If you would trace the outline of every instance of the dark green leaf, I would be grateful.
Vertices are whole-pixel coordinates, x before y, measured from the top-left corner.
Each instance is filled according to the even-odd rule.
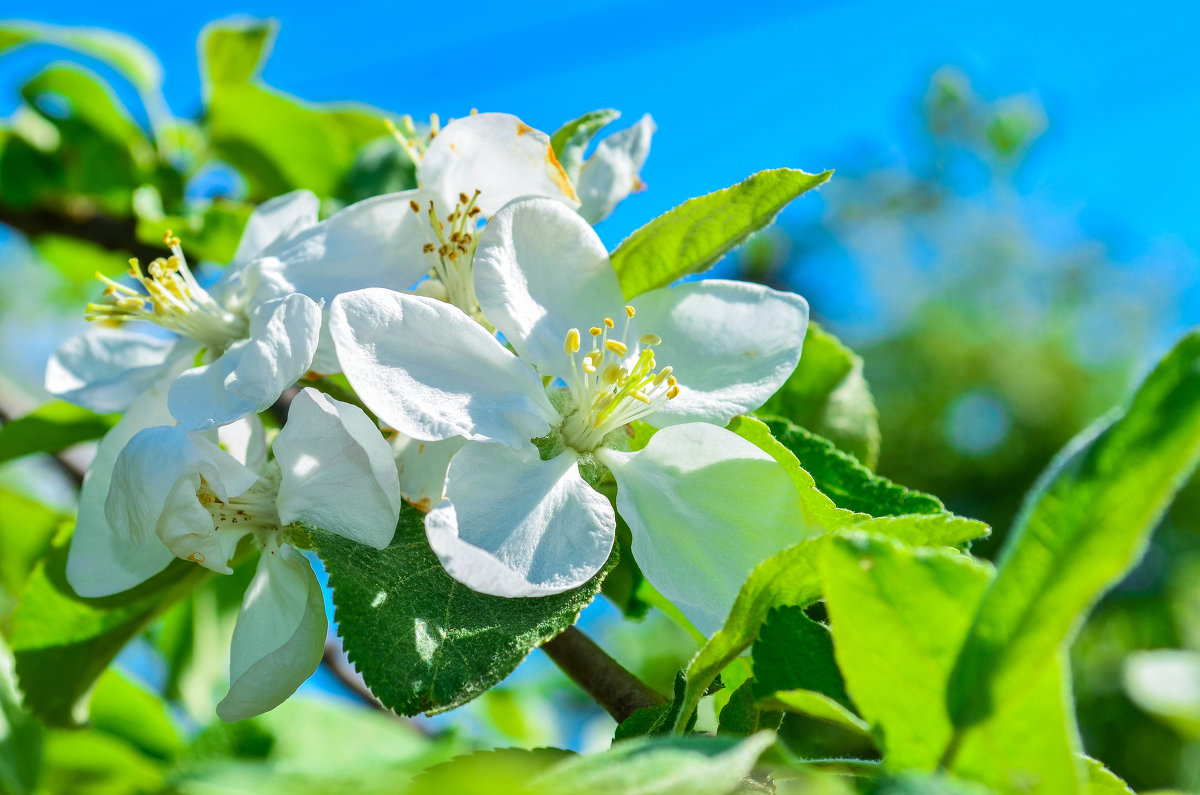
[[[776,731],[779,727],[782,719],[782,712],[778,710],[765,710],[760,708],[754,695],[753,680],[747,680],[733,692],[725,706],[720,712],[717,733],[722,734],[740,736],[748,736],[760,730]]]
[[[479,594],[458,583],[446,573],[426,541],[422,514],[406,504],[392,545],[381,552],[325,532],[314,532],[315,545],[329,573],[338,628],[349,657],[377,698],[390,708],[402,714],[445,711],[473,699],[507,676],[533,649],[574,623],[580,611],[592,600],[614,559],[586,585],[568,592],[540,598],[510,599]]]
[[[9,795],[27,795],[37,791],[43,744],[43,729],[30,714],[20,707],[12,679],[12,658],[5,644],[0,639],[0,791]]]
[[[675,678],[672,701],[667,704],[642,708],[636,711],[616,728],[613,741],[629,739],[636,737],[662,735],[669,734],[679,718],[686,694],[686,682],[683,672],[679,671]],[[690,730],[695,724],[694,713],[684,727],[684,731]]]
[[[758,172],[737,185],[685,202],[635,231],[618,246],[611,258],[626,298],[632,298],[651,289],[667,286],[685,275],[705,271],[755,231],[770,223],[784,206],[805,192],[822,184],[832,175],[831,170],[815,175],[792,169],[781,168]]]
[[[1200,331],[1186,335],[1143,382],[1123,415],[1091,428],[1071,443],[1049,468],[1030,495],[998,566],[998,572],[982,603],[950,682],[951,713],[960,735],[987,718],[1011,694],[1027,691],[1056,659],[1092,604],[1140,558],[1155,524],[1200,457]]]
[[[833,644],[828,628],[809,619],[801,607],[786,605],[770,609],[753,647],[754,693],[758,699],[766,698],[778,691],[805,690],[818,692],[850,709],[851,705],[845,689],[845,684],[834,657]]]
[[[873,469],[879,455],[880,435],[878,415],[870,390],[862,373],[863,361],[832,335],[814,322],[810,322],[799,364],[787,381],[756,413],[763,415],[779,415],[831,440],[838,448],[851,454],[869,469]]]
[[[165,702],[115,669],[109,669],[100,676],[93,694],[89,711],[89,723],[96,729],[124,740],[147,756],[166,761],[173,759],[183,746],[179,729],[170,715]]]
[[[100,415],[64,402],[57,401],[42,406],[29,414],[0,426],[0,462],[36,453],[54,453],[83,442],[98,439],[116,424],[119,415]]]

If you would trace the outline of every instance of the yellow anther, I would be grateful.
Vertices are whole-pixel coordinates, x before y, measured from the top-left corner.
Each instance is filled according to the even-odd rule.
[[[622,376],[622,368],[615,364],[611,363],[605,368],[601,378],[602,382],[606,384],[618,383]]]
[[[668,377],[667,382],[669,387],[673,387],[677,385],[677,380],[673,375]]]
[[[661,344],[662,340],[658,335],[652,333],[642,334],[638,341],[643,345],[652,346]]]
[[[585,356],[582,362],[582,368],[586,374],[594,374],[596,371],[596,366],[592,359]]]
[[[630,305],[625,305],[625,312],[628,318],[633,318],[635,314],[635,309]]]
[[[625,356],[627,353],[627,346],[619,341],[613,340],[607,340],[605,346],[609,351],[619,356]]]
[[[129,297],[123,297],[117,300],[116,305],[119,309],[126,311],[136,311],[144,308],[145,304],[145,300],[141,298]]]
[[[588,332],[594,337],[602,335],[602,329],[597,327],[591,327]]]
[[[413,212],[419,214],[421,210],[420,205],[414,200],[410,200],[409,206]]]
[[[680,390],[678,385],[673,386],[667,391],[666,396],[668,400],[673,399],[678,395]]]
[[[614,328],[615,324],[614,320],[606,316],[603,321],[605,326],[610,329]]]
[[[564,349],[567,354],[574,354],[580,349],[580,333],[578,329],[573,328],[568,331],[565,340]]]

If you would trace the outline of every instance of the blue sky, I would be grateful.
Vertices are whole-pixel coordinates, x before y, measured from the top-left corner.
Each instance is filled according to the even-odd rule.
[[[1192,148],[1200,138],[1200,60],[1194,56],[1199,7],[1181,2],[1096,2],[1083,6],[1040,2],[985,4],[937,1],[919,4],[858,1],[727,3],[644,3],[609,0],[507,4],[261,2],[178,2],[102,4],[63,0],[37,8],[39,21],[108,27],[133,35],[148,44],[165,64],[167,98],[176,114],[193,114],[199,107],[195,39],[205,21],[232,14],[275,17],[283,27],[264,77],[274,86],[312,100],[354,99],[415,116],[463,114],[472,107],[513,112],[546,131],[583,111],[608,105],[625,111],[627,123],[650,111],[660,126],[644,176],[651,190],[635,198],[600,230],[610,244],[658,213],[693,195],[726,186],[761,168],[786,165],[811,170],[852,167],[850,142],[867,140],[900,153],[913,140],[913,109],[930,71],[947,62],[965,67],[986,96],[1033,90],[1047,107],[1052,127],[1025,172],[1023,189],[1063,212],[1130,240],[1135,250],[1164,239],[1198,247],[1197,206],[1192,186],[1200,183],[1200,162]],[[29,52],[0,62],[0,113],[19,84],[47,56]]]

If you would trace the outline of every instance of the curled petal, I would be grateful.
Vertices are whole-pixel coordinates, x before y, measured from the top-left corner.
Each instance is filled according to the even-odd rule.
[[[450,461],[445,500],[426,516],[426,534],[431,546],[450,575],[475,591],[503,597],[529,597],[553,594],[582,585],[600,569],[609,556],[615,536],[615,519],[610,502],[581,479],[574,454],[569,452],[543,462],[532,444],[517,450],[492,444],[469,444]]]
[[[654,349],[658,364],[672,367],[681,392],[647,420],[659,427],[698,420],[724,425],[734,416],[760,407],[786,380],[798,364],[809,316],[807,301],[797,295],[743,282],[719,280],[704,280],[651,291],[633,300],[639,332],[650,332],[662,339]]]
[[[282,474],[277,503],[280,522],[285,525],[298,521],[379,549],[385,548],[391,540],[400,514],[401,500],[397,471],[391,448],[376,426],[359,407],[331,399],[310,387],[301,391],[291,403],[287,422],[277,437],[273,446]]]
[[[277,548],[264,550],[255,575],[245,595],[231,643],[229,694],[217,705],[217,715],[227,722],[243,720],[273,709],[289,697],[316,669],[321,659],[327,628],[324,603],[319,583],[305,558],[289,546],[283,545]]]
[[[191,369],[180,376],[170,390],[169,405],[172,414],[188,429],[200,431],[224,425],[269,407],[308,370],[317,347],[321,322],[321,308],[306,296],[295,294],[260,305],[251,317],[249,337],[233,345],[214,362]]]
[[[578,179],[578,194],[581,200],[580,215],[591,224],[595,224],[607,217],[617,205],[631,193],[643,189],[639,174],[649,153],[651,139],[657,127],[648,113],[633,126],[610,135],[599,143],[594,153],[584,164]]]
[[[480,113],[452,121],[440,130],[424,155],[418,171],[419,184],[436,192],[452,207],[461,192],[469,196],[480,190],[477,204],[485,215],[491,215],[511,200],[523,196],[545,196],[577,206],[579,201],[568,177],[556,158],[547,135],[526,125],[516,116],[500,113]]]
[[[511,446],[528,444],[529,440],[546,434],[557,415],[546,396],[539,377],[461,310],[437,300],[380,289],[368,289],[338,296],[332,304],[330,327],[344,373],[363,402],[384,422],[409,437],[426,441],[462,437],[472,440],[495,440]]]
[[[567,206],[547,199],[531,198],[510,203],[490,220],[482,235],[474,259],[477,297],[486,317],[502,333],[522,358],[535,364],[544,375],[560,375],[568,372],[572,361],[564,351],[564,337],[571,328],[585,329],[600,324],[605,316],[620,311],[624,303],[618,281],[602,242],[591,227]]]
[[[458,437],[437,441],[422,441],[398,433],[391,443],[396,462],[402,496],[420,510],[426,513],[441,501],[445,493],[446,478],[451,459],[466,443],[465,439]]]
[[[268,200],[257,206],[248,219],[236,252],[229,267],[237,268],[257,257],[269,254],[302,230],[317,223],[320,199],[309,190],[297,190]]]
[[[697,628],[708,636],[721,627],[743,582],[760,562],[816,531],[803,525],[800,496],[791,478],[771,457],[729,430],[704,423],[692,423],[659,430],[642,451],[633,454],[604,450],[598,456],[612,471],[618,484],[617,509],[632,530],[632,554],[649,582],[676,605]]]

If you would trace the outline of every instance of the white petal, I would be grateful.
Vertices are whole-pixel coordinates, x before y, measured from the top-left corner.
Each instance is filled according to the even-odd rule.
[[[236,252],[229,266],[235,268],[269,252],[303,229],[317,223],[320,200],[311,191],[297,190],[268,200],[257,206],[248,219]]]
[[[218,533],[212,517],[199,501],[197,491],[203,478],[216,495],[223,499],[242,494],[259,479],[257,475],[199,434],[189,432],[179,426],[159,426],[142,430],[133,436],[117,458],[113,471],[111,487],[105,505],[105,514],[109,524],[116,532],[126,534],[135,541],[149,542],[157,537],[175,556],[193,561],[220,573],[231,573],[227,563],[240,534]]]
[[[228,695],[217,705],[217,715],[227,722],[239,721],[266,712],[283,702],[316,670],[322,656],[327,627],[324,603],[319,583],[305,558],[286,544],[277,549],[264,551],[243,602],[231,643],[230,675],[231,685]]]
[[[643,188],[639,173],[649,153],[651,138],[657,127],[647,113],[634,125],[611,135],[600,142],[592,156],[584,163],[578,179],[578,194],[581,201],[579,214],[592,225],[607,217],[619,202],[626,198],[630,193]]]
[[[444,495],[447,473],[451,459],[466,443],[465,439],[457,437],[439,441],[422,441],[398,433],[391,443],[395,457],[402,496],[418,509],[427,512],[441,501]]]
[[[770,456],[728,430],[704,423],[691,423],[657,431],[644,450],[631,454],[602,450],[598,455],[612,471],[618,483],[617,510],[631,528],[633,555],[645,576],[663,595],[672,601],[696,627],[709,636],[721,627],[741,586],[759,562],[817,531],[803,527],[800,496],[790,477]]]
[[[477,204],[485,215],[491,215],[510,200],[523,196],[545,196],[577,206],[578,200],[566,174],[555,157],[547,135],[526,125],[516,116],[500,113],[480,113],[453,121],[440,130],[424,155],[418,171],[419,184],[438,193],[452,206],[461,192],[471,197],[476,190],[480,191]]]
[[[50,358],[46,366],[45,389],[56,397],[98,412],[116,412],[126,410],[138,396],[161,377],[176,340],[161,339],[120,329],[94,327],[63,342]]]
[[[532,439],[546,434],[557,415],[545,395],[539,377],[458,308],[433,299],[379,289],[371,289],[340,295],[332,304],[330,325],[343,371],[360,398],[381,420],[407,436],[427,441],[461,436],[473,440],[495,440],[511,446],[526,444]]]
[[[249,338],[234,344],[215,361],[183,373],[171,388],[169,398],[170,410],[178,421],[190,430],[205,430],[223,425],[268,408],[309,369],[317,346],[321,321],[321,308],[304,295],[295,294],[260,305],[251,316]]]
[[[167,388],[175,376],[174,370],[169,372],[134,402],[115,427],[108,432],[99,444],[81,488],[76,525],[68,553],[67,580],[78,595],[85,597],[108,596],[134,587],[162,570],[174,557],[157,538],[145,543],[134,542],[127,533],[117,533],[109,526],[105,513],[105,503],[110,490],[114,465],[120,452],[135,434],[145,428],[172,422],[167,408]]]
[[[474,590],[496,596],[513,597],[544,596],[577,587],[592,577],[608,559],[615,536],[615,518],[610,502],[580,478],[574,453],[568,452],[547,461],[540,460],[537,449],[531,445],[516,450],[493,444],[468,444],[451,460],[445,500],[426,516],[426,532],[429,543],[450,575]]]
[[[424,209],[434,194],[428,191],[415,190],[377,196],[353,204],[291,239],[249,267],[247,277],[253,288],[253,304],[298,292],[315,300],[329,301],[338,294],[368,287],[380,287],[402,290],[412,286],[428,272],[432,261],[422,248],[432,234],[426,211],[414,213],[410,205],[414,201]]]
[[[261,471],[266,462],[267,454],[267,446],[263,424],[257,415],[250,415],[242,419],[217,429],[217,438],[222,449],[227,451],[239,462],[255,472]]]
[[[334,400],[314,389],[308,388],[301,391],[291,403],[287,422],[276,438],[273,447],[282,472],[277,503],[280,522],[285,525],[298,521],[379,549],[386,548],[394,534],[402,503],[396,466],[391,447],[373,421],[358,407]]]
[[[567,371],[571,365],[563,347],[565,336],[570,328],[578,328],[586,334],[587,327],[600,325],[604,316],[621,311],[624,303],[617,279],[600,238],[579,215],[558,202],[534,198],[510,203],[489,221],[481,237],[474,259],[476,291],[484,313],[523,358],[536,364],[543,374],[557,375]]]
[[[705,280],[654,290],[634,300],[639,333],[656,333],[663,341],[654,350],[659,366],[671,365],[680,387],[680,394],[647,420],[659,427],[698,420],[724,425],[735,415],[757,409],[782,385],[797,366],[808,322],[808,304],[801,296],[739,281]]]

